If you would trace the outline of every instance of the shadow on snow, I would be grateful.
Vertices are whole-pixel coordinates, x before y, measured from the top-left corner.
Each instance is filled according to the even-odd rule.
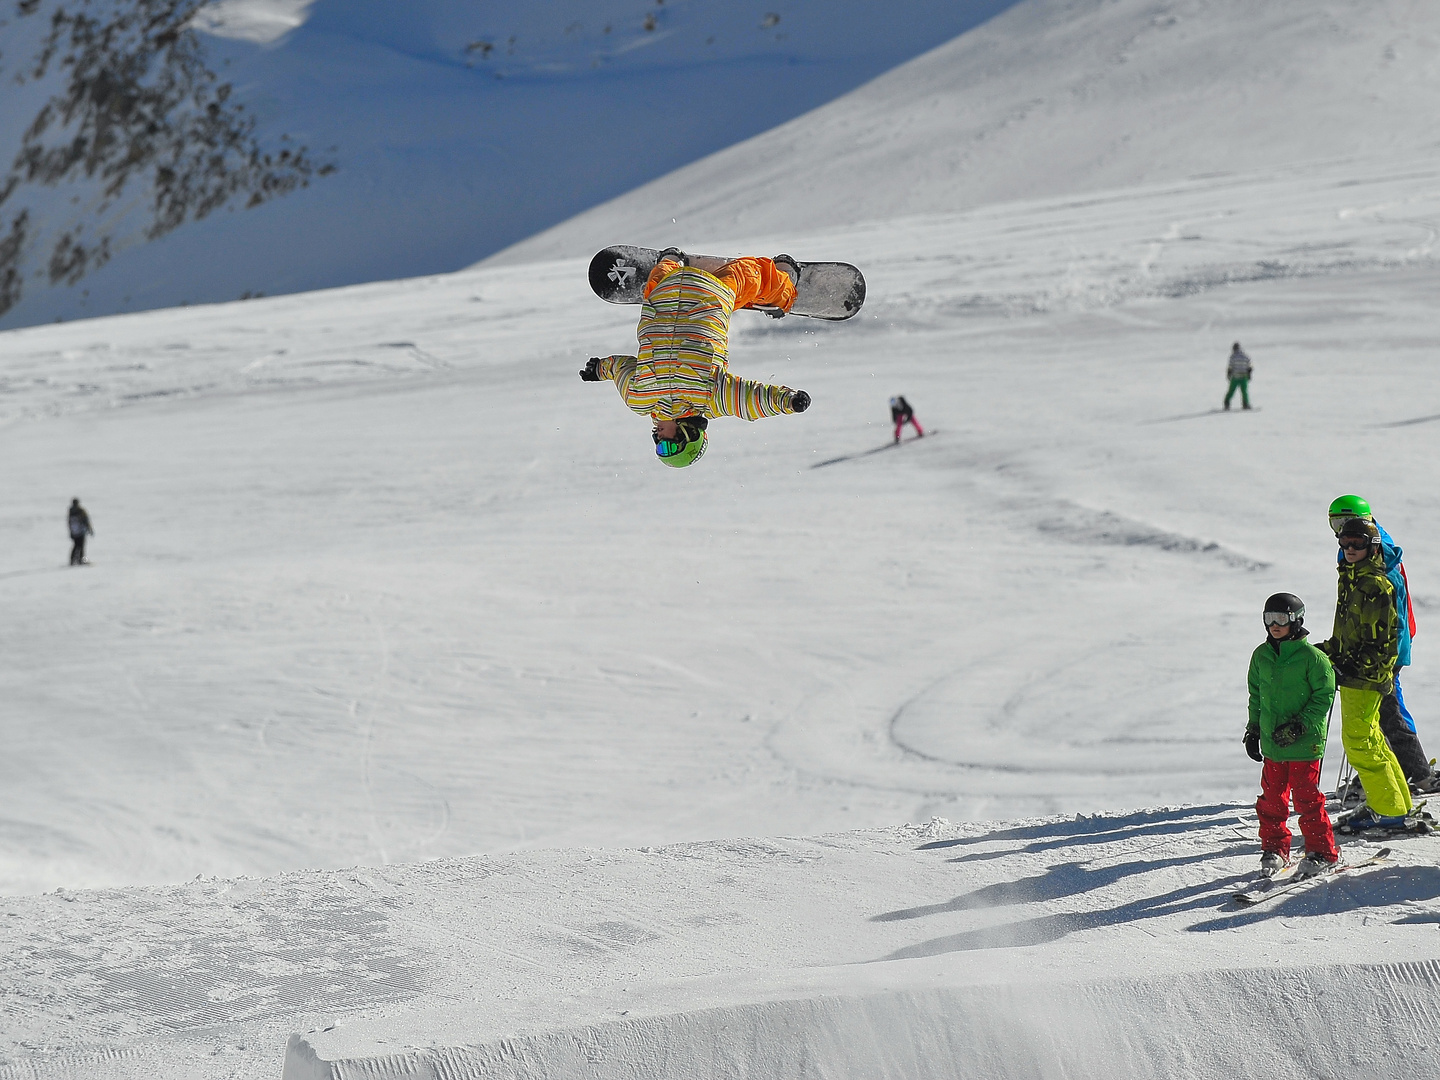
[[[994,927],[986,927],[931,939],[892,952],[881,961],[909,959],[961,952],[1046,944],[1060,939],[1072,933],[1166,916],[1213,905],[1216,891],[1231,891],[1237,883],[1251,879],[1244,873],[1182,887],[1160,896],[1141,898],[1110,908],[1093,911],[1056,913]],[[1226,849],[1148,863],[1129,864],[1125,869],[1129,874],[1240,855],[1251,850],[1250,846],[1236,844]],[[1053,884],[1038,887],[1054,891],[1056,895],[1072,895],[1107,884],[1123,875],[1106,879],[1106,871],[1083,872],[1090,876],[1077,888],[1064,884],[1063,877],[1077,873],[1074,863],[1052,869],[1061,877]],[[902,913],[890,913],[890,917],[918,917]],[[937,905],[937,910],[953,910],[946,905]],[[971,897],[988,891],[983,888]]]

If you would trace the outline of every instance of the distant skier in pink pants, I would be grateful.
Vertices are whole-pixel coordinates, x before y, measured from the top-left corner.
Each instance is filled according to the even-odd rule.
[[[903,426],[907,423],[914,427],[918,437],[923,437],[924,432],[914,416],[913,409],[903,395],[890,398],[890,410],[895,427],[893,440],[900,443]]]

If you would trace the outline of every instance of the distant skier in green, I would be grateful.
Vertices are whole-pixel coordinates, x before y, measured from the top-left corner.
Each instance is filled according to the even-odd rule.
[[[1231,406],[1231,400],[1237,389],[1241,392],[1242,408],[1246,410],[1251,409],[1248,393],[1248,383],[1253,371],[1253,366],[1249,358],[1242,350],[1238,341],[1233,344],[1227,367],[1227,375],[1229,379],[1229,388],[1224,399],[1224,409],[1228,411]]]

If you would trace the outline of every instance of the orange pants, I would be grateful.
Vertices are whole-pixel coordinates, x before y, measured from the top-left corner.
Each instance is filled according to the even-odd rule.
[[[789,276],[770,259],[763,257],[742,257],[730,261],[713,274],[728,285],[736,295],[735,308],[753,305],[773,307],[788,312],[795,302],[795,287]],[[643,292],[646,298],[660,281],[676,270],[681,268],[678,262],[668,259],[659,263],[652,271]]]

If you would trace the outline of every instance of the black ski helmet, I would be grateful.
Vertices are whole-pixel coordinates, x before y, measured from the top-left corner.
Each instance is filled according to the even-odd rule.
[[[1336,533],[1337,538],[1348,537],[1363,537],[1369,540],[1371,545],[1379,545],[1381,541],[1378,528],[1373,521],[1362,517],[1353,517],[1344,522]]]
[[[1266,601],[1264,607],[1264,614],[1281,613],[1289,614],[1289,626],[1296,627],[1303,625],[1305,610],[1304,604],[1298,596],[1287,592],[1281,592],[1270,596]]]

